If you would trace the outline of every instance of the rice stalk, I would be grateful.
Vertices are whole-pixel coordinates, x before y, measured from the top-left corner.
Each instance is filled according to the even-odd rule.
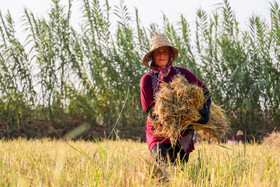
[[[171,144],[174,145],[177,139],[181,137],[181,133],[187,129],[188,129],[189,125],[193,125],[194,129],[197,130],[200,135],[204,137],[209,137],[215,140],[220,140],[229,130],[229,121],[224,113],[225,111],[219,106],[212,102],[210,109],[210,118],[207,124],[202,124],[198,123],[202,117],[199,111],[202,110],[205,101],[209,98],[205,98],[204,93],[202,88],[193,84],[189,84],[187,80],[181,75],[177,75],[172,82],[168,83],[162,83],[160,91],[157,93],[156,97],[154,110],[153,112],[156,117],[152,124],[156,129],[152,132],[156,135],[165,137],[170,138]]]

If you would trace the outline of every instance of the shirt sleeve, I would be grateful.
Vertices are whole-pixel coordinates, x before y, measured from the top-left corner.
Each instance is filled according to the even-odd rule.
[[[154,105],[153,93],[152,82],[151,76],[148,74],[147,74],[143,76],[141,80],[141,101],[143,110],[146,112],[148,108],[149,108]]]
[[[184,75],[186,79],[187,79],[190,84],[195,84],[199,86],[200,87],[205,87],[205,86],[192,72],[184,68],[180,67],[178,67],[182,75]]]

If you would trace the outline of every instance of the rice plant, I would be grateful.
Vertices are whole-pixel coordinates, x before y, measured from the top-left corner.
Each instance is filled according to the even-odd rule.
[[[248,144],[246,148],[246,154],[244,154],[244,146],[240,144],[235,146],[223,144],[219,146],[212,144],[202,143],[196,146],[196,150],[191,153],[189,162],[185,164],[178,162],[174,165],[171,164],[158,166],[153,163],[145,143],[129,141],[114,141],[108,140],[100,142],[74,141],[61,141],[46,139],[28,141],[24,139],[19,139],[10,141],[0,140],[1,147],[0,154],[0,182],[1,186],[113,186],[279,186],[280,178],[279,151],[279,147],[276,146],[268,148],[266,144]]]

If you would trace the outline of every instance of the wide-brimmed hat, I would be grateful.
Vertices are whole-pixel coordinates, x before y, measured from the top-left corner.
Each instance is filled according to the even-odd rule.
[[[243,136],[243,131],[239,130],[238,129],[236,136],[240,136],[239,135]]]
[[[170,44],[170,43],[167,37],[163,34],[157,34],[151,38],[150,43],[150,50],[144,57],[142,63],[143,61],[143,64],[149,68],[150,68],[149,62],[152,60],[152,53],[156,50],[161,47],[165,47],[166,46],[171,48],[173,52],[173,61],[175,61],[177,59],[178,55],[178,50]]]

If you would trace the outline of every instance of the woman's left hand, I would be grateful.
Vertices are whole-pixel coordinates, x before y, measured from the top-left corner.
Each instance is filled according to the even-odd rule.
[[[210,109],[211,102],[211,98],[209,98],[204,104],[203,108],[200,112],[200,114],[201,114],[203,118],[198,122],[201,124],[205,124],[209,121]]]

